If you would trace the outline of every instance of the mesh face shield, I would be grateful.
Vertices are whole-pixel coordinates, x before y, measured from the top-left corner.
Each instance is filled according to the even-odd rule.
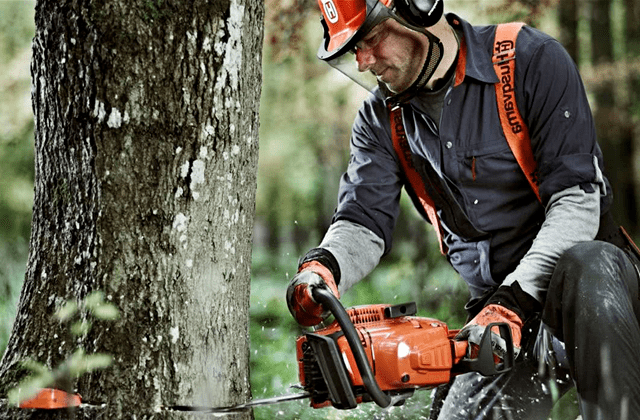
[[[425,29],[411,24],[399,16],[389,7],[391,0],[318,0],[323,14],[324,38],[316,56],[321,59],[366,89],[383,97],[394,95],[370,71],[360,72],[356,60],[355,47],[373,28],[387,20],[392,19],[399,23],[417,37],[427,37],[428,42],[427,50],[422,52],[421,57],[426,57],[420,73],[410,87],[395,95],[399,102],[409,98],[431,78],[442,58],[443,52],[443,46],[439,39]],[[381,89],[375,89],[379,85]]]

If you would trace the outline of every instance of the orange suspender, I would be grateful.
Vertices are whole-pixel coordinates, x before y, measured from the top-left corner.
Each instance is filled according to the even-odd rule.
[[[495,84],[496,96],[500,119],[504,134],[512,152],[539,201],[541,201],[536,173],[537,166],[533,154],[527,126],[516,104],[514,83],[515,79],[515,45],[518,34],[524,23],[520,22],[502,24],[497,26],[494,44],[494,54],[492,58],[495,72],[500,81]]]
[[[540,201],[539,188],[536,175],[536,164],[533,154],[527,126],[516,105],[514,84],[515,78],[515,44],[518,34],[524,23],[517,22],[497,25],[494,44],[494,54],[492,59],[499,82],[495,84],[497,104],[502,128],[510,148],[538,199]],[[433,201],[428,194],[421,176],[416,170],[411,159],[411,153],[404,128],[401,106],[390,108],[392,141],[403,170],[408,181],[423,207],[431,223],[435,228],[441,251],[445,255],[446,250],[443,240],[443,230]]]
[[[436,230],[436,234],[440,245],[440,250],[442,254],[446,253],[443,241],[443,230],[433,201],[427,192],[423,181],[420,175],[415,168],[412,161],[410,149],[405,132],[404,127],[401,107],[398,106],[390,109],[391,115],[391,129],[393,145],[401,163],[403,171],[422,206],[427,215],[429,220]]]

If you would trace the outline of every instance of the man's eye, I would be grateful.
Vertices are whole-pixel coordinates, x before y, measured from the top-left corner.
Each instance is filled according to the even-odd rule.
[[[356,45],[356,49],[365,50],[372,48],[376,46],[380,39],[380,33],[375,33],[363,39]]]
[[[376,33],[365,39],[365,43],[368,45],[373,46],[375,45],[380,36],[380,33]]]

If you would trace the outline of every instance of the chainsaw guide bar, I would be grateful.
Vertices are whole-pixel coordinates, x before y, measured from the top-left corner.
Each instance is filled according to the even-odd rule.
[[[478,357],[473,359],[468,356],[469,342],[455,340],[458,330],[449,330],[446,324],[436,319],[416,316],[416,303],[359,306],[346,310],[331,292],[321,287],[314,287],[312,297],[334,316],[335,321],[327,326],[299,336],[296,341],[296,354],[300,387],[305,392],[255,400],[233,406],[215,407],[187,405],[161,405],[158,410],[220,414],[246,411],[254,407],[305,399],[309,399],[311,408],[320,408],[331,406],[337,409],[352,409],[361,403],[373,401],[382,408],[400,405],[418,389],[429,389],[450,382],[456,375],[467,372],[477,372],[485,376],[505,373],[513,367],[515,359],[510,327],[505,323],[494,323],[487,326],[477,349]],[[79,394],[68,394],[60,390],[44,389],[35,397],[21,404],[21,408],[47,409],[78,406],[83,403]],[[502,360],[494,359],[492,348],[495,340],[502,338],[507,350]]]
[[[175,411],[181,411],[207,413],[224,413],[239,412],[251,409],[256,406],[270,405],[285,402],[303,399],[310,398],[312,394],[306,393],[301,393],[299,394],[294,394],[274,397],[254,400],[249,402],[233,406],[221,407],[189,406],[191,405],[179,405],[163,407],[164,410]]]

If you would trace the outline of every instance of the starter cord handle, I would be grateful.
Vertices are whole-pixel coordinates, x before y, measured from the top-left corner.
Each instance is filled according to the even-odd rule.
[[[392,401],[390,397],[381,390],[373,374],[366,354],[358,334],[345,309],[336,297],[327,289],[320,287],[313,287],[312,292],[313,298],[331,312],[340,326],[349,345],[366,389],[374,402],[383,408],[390,406]]]

